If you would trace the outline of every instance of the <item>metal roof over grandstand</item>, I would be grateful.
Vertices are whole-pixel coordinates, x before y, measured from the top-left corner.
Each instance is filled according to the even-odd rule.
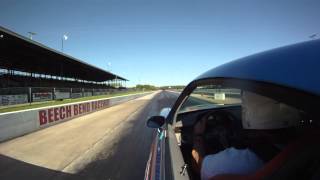
[[[124,78],[84,62],[80,60],[45,46],[44,45],[29,39],[11,31],[0,26],[0,47],[1,51],[0,58],[0,68],[21,71],[25,72],[43,74],[57,76],[80,79],[90,81],[101,82],[109,80],[117,79],[126,81],[127,79]]]

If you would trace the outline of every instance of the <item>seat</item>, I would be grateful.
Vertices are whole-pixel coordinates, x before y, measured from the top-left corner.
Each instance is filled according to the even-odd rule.
[[[315,131],[313,131],[299,138],[285,147],[282,151],[271,160],[263,167],[259,170],[253,174],[245,175],[224,174],[213,176],[215,177],[210,178],[210,180],[245,180],[243,179],[249,180],[253,180],[264,179],[269,177],[275,174],[288,160],[292,160],[300,157],[310,156],[308,157],[312,156],[309,151],[305,150],[310,150],[314,153],[318,154],[319,144],[316,139],[319,137],[320,133]],[[314,147],[318,147],[316,151]],[[301,156],[302,153],[304,153],[304,156]],[[275,180],[275,177],[271,178]]]

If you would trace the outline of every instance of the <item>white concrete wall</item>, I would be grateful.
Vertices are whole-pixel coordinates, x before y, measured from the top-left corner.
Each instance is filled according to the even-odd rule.
[[[64,122],[71,119],[109,107],[124,102],[149,94],[150,93],[142,93],[138,94],[122,96],[110,98],[100,99],[67,104],[33,109],[14,112],[2,113],[0,115],[0,142],[30,133],[38,130],[44,128],[60,123]]]

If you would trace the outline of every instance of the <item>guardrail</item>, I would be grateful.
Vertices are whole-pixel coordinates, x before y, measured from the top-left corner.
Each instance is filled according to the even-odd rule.
[[[0,142],[30,133],[50,126],[70,120],[77,117],[113,106],[121,103],[141,97],[145,95],[150,94],[150,92],[142,93],[101,99],[96,100],[92,100],[74,103],[53,106],[49,107],[38,108],[27,110],[23,110],[14,112],[0,113]]]

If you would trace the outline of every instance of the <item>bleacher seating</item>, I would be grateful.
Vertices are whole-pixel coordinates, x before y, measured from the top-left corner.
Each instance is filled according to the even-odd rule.
[[[37,78],[29,76],[12,75],[6,74],[0,74],[0,88],[17,87],[45,87],[76,88],[94,88],[101,89],[99,88],[105,89],[103,88],[110,89],[114,89],[114,87],[103,84],[86,83],[82,82],[74,81],[63,80],[53,79],[41,78],[37,77]]]

